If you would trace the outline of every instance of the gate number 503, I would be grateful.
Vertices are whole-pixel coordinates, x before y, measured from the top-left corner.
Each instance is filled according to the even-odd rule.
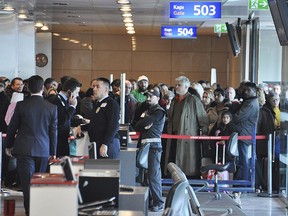
[[[194,5],[194,15],[197,16],[201,16],[199,15],[206,16],[214,16],[216,13],[216,9],[215,5]]]

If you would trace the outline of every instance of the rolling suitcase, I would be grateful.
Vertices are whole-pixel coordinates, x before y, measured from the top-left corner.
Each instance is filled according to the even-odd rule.
[[[225,151],[226,147],[225,142],[224,142],[218,141],[220,142],[216,142],[216,150],[215,163],[218,164],[225,164]],[[224,171],[222,172],[218,172],[218,180],[229,180],[229,173],[228,171]],[[207,180],[215,180],[215,176],[216,174],[215,170],[209,170],[207,176]],[[222,146],[222,157],[220,158],[222,162],[219,162],[219,146]],[[222,185],[222,187],[229,187],[229,185]]]

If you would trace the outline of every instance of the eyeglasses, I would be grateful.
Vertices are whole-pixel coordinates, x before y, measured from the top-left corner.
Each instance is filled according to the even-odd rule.
[[[132,87],[126,86],[125,87],[125,88],[132,89]]]

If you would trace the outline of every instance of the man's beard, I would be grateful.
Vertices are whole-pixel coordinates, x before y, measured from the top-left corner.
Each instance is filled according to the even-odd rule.
[[[141,91],[139,92],[144,92],[148,89],[145,87],[144,88],[142,87],[137,88]]]

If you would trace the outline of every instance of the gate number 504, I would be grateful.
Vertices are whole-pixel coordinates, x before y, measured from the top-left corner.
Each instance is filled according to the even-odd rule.
[[[190,29],[184,28],[179,28],[177,29],[178,31],[178,35],[181,36],[185,36],[189,35],[193,36],[194,32],[193,34],[193,30],[191,27]]]
[[[194,5],[194,14],[195,16],[199,16],[200,15],[205,16],[209,15],[210,16],[214,16],[216,13],[216,9],[215,5]]]

